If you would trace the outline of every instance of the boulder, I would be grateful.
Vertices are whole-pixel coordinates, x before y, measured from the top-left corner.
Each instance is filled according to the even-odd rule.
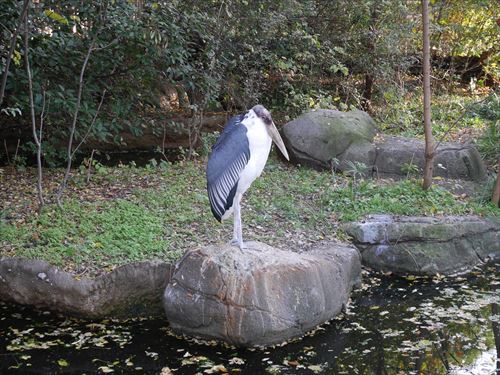
[[[363,264],[373,269],[385,272],[389,271],[398,274],[425,275],[434,275],[438,274],[449,275],[464,273],[469,271],[476,266],[491,261],[496,262],[500,261],[500,218],[492,218],[486,219],[473,216],[419,217],[394,217],[387,215],[371,215],[365,221],[349,223],[342,228],[353,238],[353,242],[361,252]]]
[[[378,137],[376,144],[376,156],[374,164],[374,172],[379,177],[391,177],[406,176],[408,167],[411,164],[423,170],[425,161],[424,150],[424,141],[410,138],[389,136]],[[445,178],[469,180],[478,182],[483,181],[486,177],[486,169],[476,148],[471,144],[466,144],[446,142],[442,142],[437,146],[434,162],[434,176],[440,176]]]
[[[375,148],[372,141],[376,133],[375,121],[365,112],[357,110],[346,112],[332,110],[316,110],[304,114],[298,118],[286,124],[283,128],[283,139],[293,161],[319,169],[329,169],[333,167],[342,171],[349,170],[348,161],[363,163],[367,166],[373,166],[375,158]],[[339,163],[332,163],[332,159],[338,159]]]
[[[43,261],[23,258],[1,258],[0,263],[0,300],[6,300],[89,319],[94,319],[106,317],[129,317],[161,315],[163,311],[161,302],[163,292],[170,277],[171,265],[164,262],[147,261],[127,264],[94,279],[88,278],[77,279],[72,275],[57,268]]]
[[[283,126],[283,138],[291,157],[292,161],[318,169],[335,169],[345,172],[351,170],[353,163],[363,163],[366,167],[365,176],[370,177],[395,178],[406,177],[411,166],[422,171],[424,166],[424,141],[416,139],[383,135],[376,136],[376,126],[374,121],[367,113],[357,110],[346,112],[331,110],[317,110],[306,113]],[[471,144],[443,142],[437,146],[434,162],[434,175],[451,179],[480,182],[486,178],[486,169],[476,148]]]
[[[301,335],[338,314],[347,302],[353,285],[360,282],[360,256],[356,249],[347,245],[332,243],[324,243],[309,252],[301,253],[280,250],[258,242],[248,242],[249,248],[242,251],[230,245],[212,246],[188,252],[178,264],[164,295],[164,306],[171,327],[179,333],[209,339],[218,339],[238,346],[268,345],[278,343]]]

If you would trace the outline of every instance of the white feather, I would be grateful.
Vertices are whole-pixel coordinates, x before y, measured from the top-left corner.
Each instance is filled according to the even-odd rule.
[[[247,135],[249,143],[250,154],[250,158],[247,164],[240,174],[236,194],[240,194],[243,195],[253,182],[257,178],[260,176],[266,164],[272,145],[272,139],[268,133],[266,126],[262,120],[255,114],[253,110],[250,110],[246,118],[240,123],[247,128]],[[233,212],[233,206],[222,215],[223,220],[228,218]]]

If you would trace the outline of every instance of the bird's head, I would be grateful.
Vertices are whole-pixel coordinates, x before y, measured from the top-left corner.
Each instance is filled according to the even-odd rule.
[[[289,160],[289,156],[282,139],[272,119],[270,112],[263,106],[259,104],[253,107],[250,111],[254,113],[256,117],[263,121],[266,126],[269,135],[280,150],[286,159]]]

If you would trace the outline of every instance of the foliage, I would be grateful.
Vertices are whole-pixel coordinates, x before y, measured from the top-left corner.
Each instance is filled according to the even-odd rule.
[[[457,2],[434,1],[434,16],[433,23],[435,28],[433,42],[436,52],[441,56],[450,56],[454,57],[461,56],[470,57],[475,56],[484,60],[485,71],[494,76],[498,77],[500,73],[500,56],[498,46],[498,27],[497,23],[498,11],[497,4],[488,0],[465,0]]]
[[[290,0],[276,2],[262,1],[256,5],[245,0],[229,2],[129,2],[111,2],[104,0],[82,3],[75,0],[51,0],[31,8],[32,40],[30,53],[34,62],[36,101],[40,110],[42,87],[52,103],[49,120],[54,136],[62,137],[68,116],[74,108],[78,73],[86,50],[93,41],[96,46],[89,63],[81,115],[80,137],[95,112],[99,95],[105,87],[110,94],[102,119],[95,126],[93,136],[100,139],[113,137],[118,129],[129,127],[140,132],[141,121],[153,127],[159,107],[156,97],[158,80],[172,85],[182,92],[188,93],[190,110],[206,110],[221,97],[227,106],[247,107],[259,101],[275,107],[295,107],[300,111],[312,103],[330,102],[338,96],[316,88],[318,80],[337,82],[352,72],[366,71],[367,62],[378,69],[384,69],[382,56],[374,57],[378,52],[373,52],[367,59],[361,59],[372,37],[368,29],[374,7],[381,15],[377,25],[380,33],[398,30],[400,39],[404,34],[399,24],[405,21],[401,14],[410,10],[395,0],[387,0],[382,3],[358,0],[355,4],[344,2],[324,6],[313,0],[302,2]],[[7,108],[19,108],[26,114],[26,78],[20,58],[16,58],[8,88],[9,98]],[[3,7],[7,28],[11,30],[15,27],[18,14],[18,2],[11,0]],[[377,37],[383,45],[384,59],[395,55],[393,38]],[[350,33],[342,32],[349,24],[353,27]],[[18,47],[15,56],[26,52]],[[5,44],[8,40],[8,32],[4,31]],[[397,26],[388,21],[400,20]],[[331,14],[339,15],[332,20]]]
[[[139,138],[147,127],[158,133],[176,124],[169,120],[173,111],[182,111],[186,116],[214,110],[240,111],[260,102],[273,110],[278,120],[287,120],[311,108],[346,109],[364,107],[372,111],[388,130],[414,135],[421,135],[421,109],[418,88],[420,44],[420,2],[392,0],[344,0],[331,2],[286,0],[250,2],[246,0],[224,1],[108,1],[47,0],[30,6],[30,55],[33,67],[36,114],[40,114],[44,90],[47,98],[47,114],[43,146],[44,164],[54,166],[61,162],[71,116],[75,108],[79,73],[88,48],[94,46],[84,78],[84,88],[75,141],[80,142],[88,132],[88,141],[109,141],[122,144],[121,131],[126,130]],[[432,38],[437,61],[467,56],[484,58],[480,64],[493,77],[498,77],[496,70],[498,55],[496,44],[495,7],[487,0],[461,2],[431,1]],[[0,111],[1,124],[25,126],[28,122],[27,79],[22,57],[26,52],[19,34],[7,82],[6,99]],[[451,122],[470,98],[436,96],[433,113],[437,135],[447,133]],[[3,28],[0,34],[0,72],[4,67],[11,33],[17,26],[20,9],[20,1],[5,0],[0,10]],[[436,62],[436,74],[442,87],[455,89],[456,77],[447,64]],[[478,128],[485,126],[482,116],[465,116],[463,126]],[[178,103],[169,109],[162,102],[168,89],[178,95]],[[89,128],[105,89],[106,97],[95,124]],[[477,86],[485,85],[486,77],[478,75]],[[25,144],[22,149],[24,153],[30,154],[34,148]]]
[[[478,149],[484,159],[488,161],[492,164],[496,163],[500,154],[500,97],[495,93],[486,98],[484,104],[477,108],[477,114],[488,121],[487,126],[483,128],[483,132],[477,142]]]
[[[421,171],[419,167],[411,162],[409,163],[403,163],[402,167],[401,168],[401,172],[406,173],[407,176],[405,177],[409,178],[412,177],[416,177]]]
[[[486,142],[491,146],[485,145],[485,151],[482,155],[491,157],[495,155],[491,149],[495,139],[491,134],[498,125],[497,124],[500,114],[498,94],[494,93],[486,96],[476,95],[465,95],[442,93],[437,92],[433,97],[431,106],[432,116],[433,133],[437,141],[453,141],[463,132],[467,132],[474,137],[478,137],[485,132]],[[385,93],[386,106],[380,108],[377,116],[381,124],[381,128],[384,132],[419,138],[423,138],[421,91],[407,92],[407,95],[402,97],[390,92]],[[480,143],[479,148],[483,147]]]

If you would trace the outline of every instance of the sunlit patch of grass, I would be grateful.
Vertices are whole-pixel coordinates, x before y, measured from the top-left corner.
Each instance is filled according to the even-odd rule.
[[[483,205],[470,201],[461,200],[443,188],[436,186],[427,191],[422,190],[420,181],[414,180],[402,180],[386,185],[380,185],[372,181],[363,181],[358,185],[347,184],[342,187],[328,191],[321,199],[324,206],[329,210],[336,213],[339,220],[344,222],[356,220],[368,214],[383,213],[401,215],[459,215],[468,214],[499,215],[500,211],[491,205]]]
[[[122,199],[97,203],[83,203],[75,200],[67,201],[62,208],[50,207],[44,210],[40,216],[19,226],[4,224],[0,225],[0,234],[9,242],[16,245],[16,255],[47,260],[57,265],[91,263],[98,263],[103,266],[130,261],[141,260],[149,256],[163,253],[166,243],[163,237],[164,232],[163,223],[159,217],[144,207]]]

